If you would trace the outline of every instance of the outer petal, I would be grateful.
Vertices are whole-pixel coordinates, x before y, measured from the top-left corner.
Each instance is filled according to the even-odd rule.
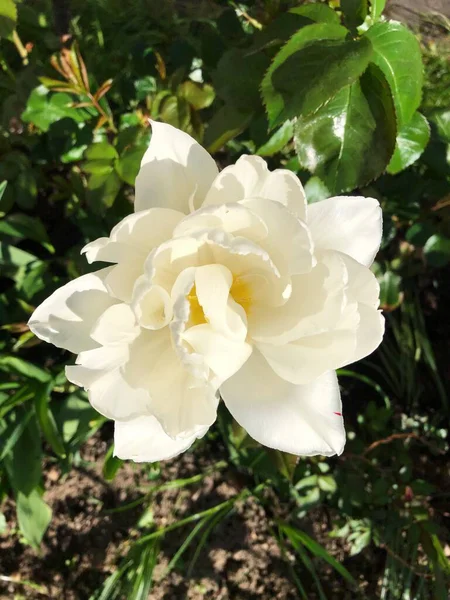
[[[61,348],[77,353],[95,348],[100,345],[89,335],[94,324],[102,313],[118,301],[109,295],[104,283],[105,279],[111,271],[111,267],[102,270],[84,275],[68,283],[57,290],[39,306],[35,310],[29,321],[29,327],[36,336]]]
[[[152,135],[150,145],[141,162],[141,168],[136,180],[135,210],[138,211],[153,207],[162,207],[171,208],[187,213],[200,206],[218,172],[215,162],[205,149],[200,146],[191,136],[167,124],[151,121]]]
[[[206,431],[201,432],[196,436],[180,440],[174,440],[166,434],[156,418],[152,416],[142,416],[126,422],[118,421],[115,422],[114,440],[114,455],[125,460],[129,459],[139,462],[153,462],[168,459],[178,455],[190,447],[197,437],[202,437]]]
[[[221,393],[226,405],[235,419],[256,440],[266,446],[294,454],[307,456],[318,455],[330,456],[342,453],[345,443],[345,435],[339,389],[335,372],[328,372],[308,385],[294,385],[279,378],[272,370],[259,352],[255,350],[243,368],[221,386]]]
[[[347,254],[362,264],[367,266],[371,265],[380,246],[382,234],[382,212],[378,201],[372,198],[344,196],[331,198],[309,205],[307,222],[316,248],[336,250]]]
[[[301,219],[305,219],[306,197],[302,186],[295,174],[290,171],[280,169],[270,172],[265,161],[261,157],[244,155],[240,157],[236,163],[224,169],[215,180],[206,198],[204,205],[221,204],[240,201],[246,198],[259,197],[280,202]]]
[[[353,361],[356,345],[356,332],[349,329],[342,329],[302,338],[294,342],[279,346],[261,343],[256,345],[274,371],[282,378],[294,384],[308,384],[329,370],[338,368]]]
[[[182,213],[170,209],[160,208],[154,208],[127,216],[113,228],[109,238],[101,238],[86,245],[81,251],[86,254],[88,262],[100,261],[116,263],[115,267],[109,273],[105,280],[105,285],[113,296],[125,302],[130,302],[134,286],[137,280],[143,272],[143,265],[150,251],[172,237],[173,230],[183,217]]]
[[[66,376],[68,380],[86,389],[92,406],[99,412],[108,418],[123,420],[134,418],[143,414],[149,414],[150,398],[144,390],[134,389],[128,385],[121,372],[121,367],[126,361],[128,357],[128,346],[115,345],[115,346],[104,347],[80,353],[76,361],[76,365],[66,367]]]
[[[381,312],[365,304],[358,304],[358,310],[360,317],[360,323],[356,333],[357,335],[355,352],[350,362],[355,362],[371,354],[381,344],[385,329],[385,320]]]

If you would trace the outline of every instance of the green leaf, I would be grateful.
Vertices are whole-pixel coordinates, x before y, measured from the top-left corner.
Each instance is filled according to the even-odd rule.
[[[306,548],[315,556],[324,560],[344,578],[351,584],[355,586],[357,582],[344,566],[340,564],[337,560],[328,553],[325,548],[302,531],[293,528],[285,524],[281,524],[281,528],[285,534],[289,537],[290,540],[301,544]]]
[[[140,164],[143,156],[148,146],[142,146],[127,147],[116,163],[116,171],[123,181],[133,186],[135,185],[135,181],[140,168]]]
[[[16,498],[18,523],[22,534],[27,541],[29,543],[36,548],[38,548],[47,529],[52,517],[52,513],[51,509],[42,498],[40,491],[38,489],[34,489],[27,495],[21,492],[18,493]]]
[[[371,540],[371,531],[372,530],[368,529],[359,534],[351,540],[350,556],[354,556],[358,554],[365,548],[368,546]]]
[[[37,261],[37,257],[25,251],[8,244],[0,242],[0,266],[13,266],[18,267],[27,265],[35,261]]]
[[[314,3],[292,8],[289,12],[305,17],[313,22],[324,23],[339,24],[340,22],[339,16],[335,10],[326,4]]]
[[[260,104],[259,85],[265,71],[269,65],[269,60],[263,53],[259,53],[252,55],[246,55],[246,51],[235,48],[225,53],[219,62],[217,68],[213,74],[213,81],[217,94],[224,100],[225,104],[230,105],[241,112],[254,112]]]
[[[204,138],[204,144],[209,153],[213,153],[219,150],[229,141],[244,131],[252,119],[253,112],[243,112],[236,109],[230,105],[225,105],[218,110],[212,118],[207,127]]]
[[[3,461],[12,450],[24,432],[32,415],[32,411],[27,413],[24,413],[17,423],[12,424],[8,427],[2,432],[1,440],[2,444],[2,449],[0,453],[0,462]]]
[[[42,222],[39,218],[19,213],[17,213],[7,217],[7,218],[0,222],[0,234],[6,235],[23,239],[26,238],[42,243],[47,244],[49,241],[48,235]]]
[[[450,238],[448,238],[439,234],[435,234],[428,239],[423,249],[425,258],[431,267],[442,267],[446,265],[450,262]]]
[[[373,48],[373,61],[383,72],[390,86],[394,100],[399,127],[409,122],[420,104],[423,80],[423,67],[420,46],[414,34],[404,26],[397,22],[379,22],[370,28],[364,35],[371,41]]]
[[[90,117],[89,113],[81,109],[72,108],[73,99],[69,94],[63,93],[52,93],[49,100],[49,91],[45,86],[41,85],[32,91],[28,99],[26,108],[22,115],[22,120],[26,122],[31,122],[44,132],[48,131],[50,125],[66,117],[70,118],[78,122],[82,122]]]
[[[330,475],[321,475],[318,479],[318,483],[319,487],[322,491],[330,493],[334,493],[337,489],[337,487],[336,480]]]
[[[293,136],[293,125],[292,121],[288,120],[277,130],[276,130],[264,144],[257,149],[256,154],[260,156],[271,156],[280,151],[290,142]]]
[[[302,15],[296,14],[293,10],[278,16],[260,31],[256,32],[253,37],[253,42],[248,53],[253,54],[267,48],[275,46],[279,46],[284,43],[302,27],[312,24],[313,20]]]
[[[278,470],[288,481],[292,482],[296,466],[298,462],[298,456],[290,454],[286,452],[270,449],[272,450],[268,450],[269,455],[274,462]]]
[[[344,13],[345,21],[351,28],[355,28],[362,24],[365,20],[367,16],[368,12],[368,0],[341,0],[340,5],[341,9]]]
[[[300,164],[319,177],[333,194],[355,189],[364,185],[381,175],[388,165],[394,150],[396,137],[395,114],[393,103],[389,88],[383,75],[375,66],[371,65],[359,81],[341,90],[335,98],[312,115],[297,119],[294,138]]]
[[[17,20],[17,9],[15,4],[13,0],[1,0],[0,5],[0,38],[8,38],[16,28]]]
[[[281,124],[284,120],[298,116],[305,116],[314,112],[335,96],[341,89],[357,80],[367,67],[372,53],[371,44],[364,38],[357,40],[348,40],[342,39],[348,31],[341,26],[328,24],[316,24],[304,28],[294,35],[276,56],[264,78],[261,87],[263,97],[271,127]]]
[[[98,214],[104,213],[106,209],[110,208],[113,204],[119,192],[122,185],[122,182],[115,170],[111,169],[98,174],[91,174],[88,183],[87,201],[92,211]]]
[[[401,277],[391,271],[387,271],[378,279],[380,286],[380,306],[385,311],[393,311],[401,304],[403,297],[401,290]]]
[[[19,410],[17,410],[15,414],[17,421],[26,420],[27,422],[22,434],[16,442],[11,452],[5,460],[5,465],[7,469],[9,481],[15,493],[21,492],[26,495],[30,494],[40,483],[41,479],[42,461],[42,447],[39,428],[37,422],[36,417],[33,410],[30,418],[24,407]]]
[[[409,123],[403,126],[398,133],[395,150],[387,169],[388,173],[392,174],[396,174],[405,169],[418,160],[428,143],[430,138],[430,129],[427,119],[421,113],[416,112]]]
[[[122,465],[124,461],[113,455],[114,449],[114,445],[111,445],[107,452],[103,466],[103,475],[106,481],[112,481],[115,477],[119,469]]]
[[[95,421],[99,416],[87,401],[80,398],[79,394],[75,393],[57,403],[54,410],[54,415],[57,426],[62,435],[64,443],[77,447],[87,438],[92,430],[91,422]]]
[[[103,175],[108,174],[112,171],[115,161],[119,156],[116,149],[112,145],[105,141],[91,144],[85,151],[84,156],[86,160],[83,164],[83,169],[88,173],[98,175]]]
[[[134,82],[134,86],[136,90],[137,100],[145,100],[147,96],[151,95],[157,91],[157,84],[155,78],[151,76],[146,76]]]
[[[371,18],[375,21],[377,21],[382,14],[384,10],[386,4],[386,0],[369,0],[370,4],[370,14]]]
[[[0,203],[2,199],[8,183],[7,181],[3,181],[1,182],[0,183]]]
[[[34,379],[42,383],[46,383],[50,380],[51,374],[32,363],[24,360],[16,356],[7,356],[0,356],[0,370],[5,370],[12,373],[23,376],[27,378]]]
[[[331,193],[326,186],[319,177],[313,175],[308,181],[304,187],[304,189],[307,199],[307,203],[311,204],[325,199],[331,197]]]
[[[435,123],[437,130],[439,136],[444,143],[450,144],[450,110],[445,109],[434,112],[430,116],[430,120]]]
[[[36,390],[34,401],[37,418],[45,438],[57,456],[64,458],[66,455],[66,451],[63,443],[52,412],[49,405],[49,401],[53,385],[53,381],[49,383],[39,386]]]
[[[31,170],[27,170],[19,173],[14,183],[15,199],[17,203],[22,209],[27,210],[34,208],[37,198],[37,187],[36,180]]]
[[[215,92],[213,87],[208,84],[202,84],[189,80],[181,84],[178,89],[178,94],[186,99],[191,106],[196,110],[200,110],[209,107],[213,102],[215,98]]]
[[[426,223],[416,223],[409,228],[406,232],[405,237],[407,241],[415,246],[419,247],[423,247],[427,241],[433,234],[435,232],[435,228],[429,223],[425,222]]]

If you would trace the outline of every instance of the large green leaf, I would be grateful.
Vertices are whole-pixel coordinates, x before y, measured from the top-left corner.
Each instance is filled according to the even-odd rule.
[[[0,38],[9,37],[14,30],[16,26],[17,18],[17,9],[15,4],[13,0],[0,0]]]
[[[331,8],[325,4],[318,4],[317,3],[293,8],[289,11],[278,16],[259,32],[255,33],[252,46],[249,53],[253,53],[268,47],[278,46],[284,43],[301,28],[314,23],[330,23],[339,24],[339,15]]]
[[[396,138],[395,111],[389,87],[383,75],[377,67],[371,65],[358,82],[346,87],[331,101],[312,115],[297,119],[294,137],[300,164],[318,176],[332,193],[349,191],[366,184],[384,172],[394,151]]]
[[[372,54],[371,43],[365,38],[358,40],[349,40],[343,39],[348,30],[337,25],[325,24],[315,24],[302,29],[282,48],[275,58],[262,83],[262,92],[271,128],[286,120],[298,116],[305,116],[317,110],[335,96],[341,89],[357,80],[367,67]]]
[[[420,104],[423,79],[423,70],[420,46],[414,34],[404,26],[396,22],[378,22],[364,34],[371,41],[373,48],[373,61],[383,72],[391,88],[395,104],[399,127],[409,122]]]
[[[409,123],[403,126],[398,133],[395,151],[387,169],[390,174],[396,174],[414,163],[422,154],[430,138],[430,129],[426,118],[418,112],[416,112]]]

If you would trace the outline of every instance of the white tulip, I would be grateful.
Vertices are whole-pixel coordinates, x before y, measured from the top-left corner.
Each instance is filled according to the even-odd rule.
[[[28,325],[39,338],[78,354],[75,365],[66,367],[68,380],[86,389],[91,403],[99,412],[115,421],[115,454],[121,458],[147,462],[173,457],[186,449],[214,423],[220,395],[234,418],[258,443],[297,455],[332,455],[342,453],[346,441],[336,369],[369,355],[381,343],[385,322],[379,310],[379,286],[369,268],[380,245],[382,214],[376,199],[360,197],[335,197],[307,206],[301,182],[291,171],[281,169],[270,172],[264,159],[246,155],[220,173],[210,155],[190,136],[166,124],[152,122],[153,135],[136,181],[136,212],[119,223],[107,238],[100,238],[82,249],[88,260],[112,263],[106,268],[80,277],[55,292],[35,310]]]

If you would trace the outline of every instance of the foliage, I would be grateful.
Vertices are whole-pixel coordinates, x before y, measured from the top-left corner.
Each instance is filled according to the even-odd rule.
[[[147,599],[163,539],[176,529],[186,535],[166,569],[191,570],[216,529],[240,504],[251,499],[261,505],[301,598],[330,598],[324,574],[328,568],[350,594],[363,594],[365,578],[382,598],[445,599],[449,567],[444,548],[448,540],[444,516],[448,481],[441,481],[447,445],[448,410],[447,383],[442,381],[446,354],[440,341],[448,342],[450,332],[445,322],[449,291],[444,269],[450,262],[450,125],[449,68],[433,41],[422,42],[404,25],[383,18],[384,0],[347,0],[310,4],[277,1],[256,3],[216,2],[212,16],[195,5],[180,8],[176,2],[74,0],[65,29],[46,0],[30,3],[2,0],[0,10],[0,317],[0,501],[12,496],[15,501],[20,538],[38,550],[52,516],[43,491],[42,470],[49,460],[58,464],[64,476],[80,461],[80,446],[106,423],[91,407],[84,394],[65,380],[64,367],[72,359],[62,351],[39,342],[25,325],[34,307],[59,286],[89,269],[78,250],[88,241],[104,235],[131,210],[133,183],[150,136],[148,118],[160,119],[185,130],[205,144],[223,167],[246,151],[267,157],[272,167],[283,166],[300,174],[310,202],[355,189],[381,200],[385,218],[383,244],[374,267],[381,286],[382,306],[390,321],[386,341],[375,356],[340,373],[349,440],[343,456],[333,459],[318,457],[301,460],[256,446],[222,409],[218,425],[201,444],[224,445],[222,461],[210,467],[245,475],[246,484],[237,496],[160,529],[151,518],[151,503],[161,484],[156,483],[132,505],[144,508],[134,537],[127,541],[117,569],[92,598]],[[303,524],[320,509],[331,515],[330,541],[340,540],[347,556],[343,564],[332,555],[332,544],[320,544],[303,530]],[[111,450],[105,457],[103,477],[112,481],[121,467]],[[175,487],[197,486],[205,473],[169,484]],[[425,86],[422,98],[423,56],[425,60]]]

